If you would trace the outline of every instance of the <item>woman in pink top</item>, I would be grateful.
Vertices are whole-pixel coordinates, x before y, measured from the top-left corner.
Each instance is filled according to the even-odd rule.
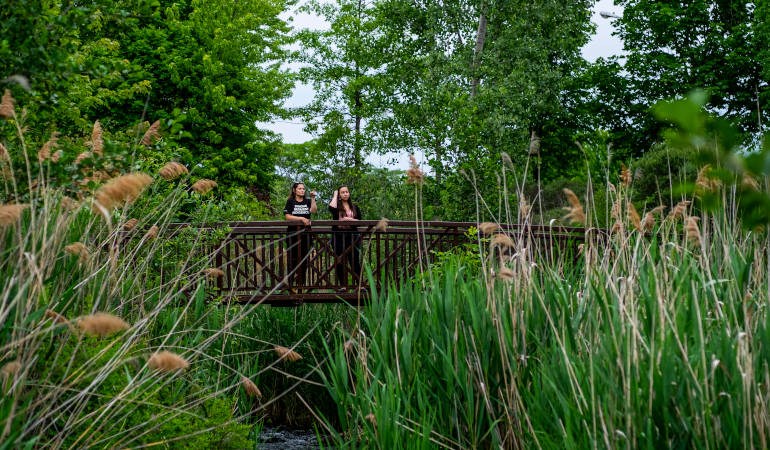
[[[328,206],[333,220],[350,221],[351,225],[332,226],[332,243],[336,257],[335,266],[338,285],[342,286],[349,285],[348,273],[352,273],[354,283],[358,284],[361,272],[359,256],[360,248],[359,236],[355,222],[362,219],[360,209],[351,201],[349,188],[344,185],[334,192],[333,197]],[[346,290],[343,286],[342,291]]]

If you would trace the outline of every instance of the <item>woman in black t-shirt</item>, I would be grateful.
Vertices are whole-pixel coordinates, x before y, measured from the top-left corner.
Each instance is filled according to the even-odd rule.
[[[315,200],[316,194],[315,190],[310,192],[310,199],[305,196],[306,189],[303,183],[295,182],[292,186],[290,195],[284,209],[285,220],[301,221],[304,226],[288,226],[287,249],[289,256],[289,265],[287,273],[295,270],[292,285],[298,287],[304,285],[307,266],[307,260],[311,245],[311,235],[304,230],[310,227],[310,215],[318,210]]]
[[[359,234],[355,225],[352,223],[348,225],[332,226],[333,233],[332,238],[333,246],[336,257],[335,266],[338,285],[344,286],[348,284],[347,275],[349,267],[353,270],[354,281],[359,281],[361,272],[359,256],[360,250]],[[349,221],[354,222],[362,219],[360,209],[351,201],[349,187],[342,185],[334,194],[332,200],[328,206],[334,220]],[[349,265],[345,264],[346,259]]]

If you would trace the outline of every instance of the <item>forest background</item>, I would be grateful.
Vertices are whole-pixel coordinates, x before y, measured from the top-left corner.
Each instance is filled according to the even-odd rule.
[[[151,146],[134,149],[126,164],[162,165],[174,159],[192,169],[192,178],[216,179],[223,221],[267,217],[280,209],[290,181],[302,179],[328,199],[336,186],[346,182],[368,218],[411,218],[413,213],[401,171],[372,167],[365,159],[372,154],[420,152],[429,168],[423,196],[425,219],[464,220],[475,219],[474,191],[472,177],[483,197],[495,205],[501,192],[496,174],[501,153],[506,152],[519,168],[530,158],[528,179],[520,181],[542,219],[556,218],[561,188],[570,186],[579,196],[588,174],[612,174],[623,164],[635,168],[637,199],[669,204],[669,170],[695,170],[686,164],[687,156],[658,145],[660,125],[649,111],[657,100],[685,95],[694,88],[707,89],[707,109],[736,122],[748,149],[758,144],[769,94],[770,53],[767,41],[768,2],[745,2],[620,0],[624,15],[613,20],[627,56],[585,60],[580,51],[592,35],[591,1],[451,1],[420,3],[401,0],[306,2],[299,10],[323,17],[330,26],[323,30],[292,29],[284,18],[295,3],[280,0],[216,1],[212,2],[147,0],[73,2],[1,0],[0,5],[0,79],[27,112],[27,138],[40,147],[55,132],[74,138],[61,142],[65,161],[79,157],[97,119],[109,143],[131,142],[157,120],[162,138]],[[278,119],[303,120],[316,139],[300,144],[283,144],[279,136],[256,125]],[[297,109],[283,106],[296,82],[312,84],[317,95],[309,105]],[[62,166],[57,176],[61,185],[89,182],[94,175]],[[13,129],[3,128],[0,141],[13,141]],[[303,67],[295,72],[284,68],[299,61]],[[128,147],[115,146],[114,152],[126,152]]]

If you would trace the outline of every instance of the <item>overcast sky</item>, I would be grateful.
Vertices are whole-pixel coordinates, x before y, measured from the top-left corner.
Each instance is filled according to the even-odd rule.
[[[603,19],[598,12],[608,12],[620,15],[623,8],[613,5],[613,0],[598,0],[595,5],[592,20],[597,26],[596,33],[591,40],[582,50],[583,56],[588,60],[593,61],[600,57],[622,54],[622,43],[617,37],[612,35],[614,29],[611,19]],[[271,123],[261,123],[259,127],[271,130],[282,135],[285,143],[299,143],[309,141],[313,137],[303,130],[304,125],[299,118],[288,120],[277,120]],[[297,84],[294,89],[292,97],[286,101],[286,107],[293,107],[306,105],[312,100],[314,93],[312,87],[302,84]],[[326,24],[323,20],[317,17],[305,14],[294,14],[292,24],[295,29],[308,28],[325,28]],[[407,168],[407,157],[397,158],[400,162],[393,165],[391,161],[395,155],[369,157],[368,161],[380,167],[389,166],[395,168]]]

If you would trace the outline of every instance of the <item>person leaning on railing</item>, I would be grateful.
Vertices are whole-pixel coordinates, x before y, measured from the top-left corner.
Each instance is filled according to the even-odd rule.
[[[360,250],[359,236],[355,225],[340,225],[332,227],[332,241],[335,254],[335,267],[338,284],[342,285],[341,291],[347,290],[343,286],[348,284],[345,262],[346,259],[356,277],[360,278],[361,271],[359,254]],[[361,220],[360,208],[351,201],[349,188],[344,185],[334,192],[333,197],[328,206],[334,220],[349,221],[353,222]],[[345,257],[340,257],[346,252]]]
[[[306,189],[304,184],[300,182],[294,182],[284,210],[285,220],[302,222],[304,226],[289,226],[287,240],[288,261],[287,274],[296,269],[291,286],[304,286],[307,261],[311,246],[311,234],[305,231],[311,224],[310,215],[317,212],[316,198],[316,191],[310,191],[310,198],[306,198]]]

